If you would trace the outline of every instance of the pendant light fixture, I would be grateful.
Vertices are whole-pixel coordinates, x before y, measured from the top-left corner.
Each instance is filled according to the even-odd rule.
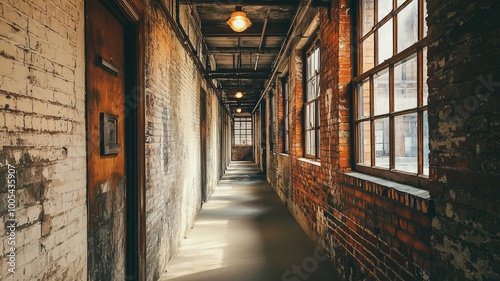
[[[239,90],[235,93],[235,97],[239,99],[243,97],[243,92],[240,90]],[[241,81],[242,80],[238,79],[238,89],[241,89]]]
[[[232,29],[236,32],[242,32],[252,25],[252,23],[248,17],[247,17],[245,12],[242,11],[242,6],[236,6],[236,10],[231,15],[231,16],[227,21],[227,22]]]
[[[241,113],[242,111],[242,109],[241,108],[237,108],[236,111],[237,113]]]

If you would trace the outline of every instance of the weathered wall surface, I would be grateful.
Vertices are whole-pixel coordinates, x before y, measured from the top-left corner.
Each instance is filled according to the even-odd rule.
[[[11,275],[8,270],[7,257],[10,251],[6,239],[2,239],[0,274],[1,280],[87,280],[87,212],[85,106],[85,82],[84,1],[0,1],[0,181],[7,182],[9,165],[15,166],[17,175],[15,213],[17,219],[16,238],[16,275]],[[207,91],[207,189],[210,194],[219,179],[224,166],[220,159],[221,139],[229,137],[220,133],[223,125],[228,123],[217,98],[204,82],[194,63],[172,31],[163,14],[149,0],[145,5],[146,19],[146,125],[147,145],[146,174],[147,238],[147,267],[148,280],[156,280],[176,251],[181,239],[190,228],[201,204],[200,115],[200,89],[204,87]],[[7,197],[10,191],[3,184],[0,190],[0,222],[7,226],[9,217]],[[1,227],[0,235],[5,238],[10,234],[7,228]],[[166,2],[167,7],[175,9],[171,0]],[[226,149],[229,158],[230,145]]]
[[[200,146],[200,87],[207,90],[207,176],[208,188],[211,192],[220,176],[220,135],[217,125],[221,120],[219,102],[211,90],[207,88],[198,69],[178,39],[161,11],[151,6],[148,9],[146,49],[146,163],[147,261],[148,280],[157,280],[177,250],[180,242],[190,229],[201,206],[202,200]]]
[[[231,156],[231,160],[234,161],[253,161],[253,146],[233,146],[232,149]]]
[[[330,15],[321,10],[320,40],[321,44],[321,155],[319,163],[302,160],[302,64],[300,55],[291,55],[288,67],[291,80],[291,149],[290,153],[292,182],[290,187],[292,198],[285,197],[287,163],[279,152],[281,138],[278,124],[269,125],[279,134],[267,143],[275,142],[276,153],[267,153],[268,179],[299,222],[312,237],[328,251],[340,272],[347,280],[495,280],[499,278],[498,266],[500,231],[498,209],[500,199],[495,183],[499,181],[499,148],[498,135],[500,76],[496,62],[499,57],[498,33],[500,24],[493,11],[498,10],[498,2],[467,3],[459,1],[429,3],[428,23],[430,44],[428,50],[429,117],[431,170],[429,178],[430,191],[400,185],[351,171],[351,123],[352,67],[351,38],[352,10],[348,1],[335,1]],[[277,120],[281,118],[279,97]],[[266,129],[272,120],[268,113]]]
[[[1,0],[0,5],[0,180],[1,184],[0,193],[0,234],[2,241],[0,264],[0,280],[87,280],[87,234],[86,183],[85,96],[84,23],[84,1],[13,1]],[[9,274],[8,256],[12,245],[8,245],[9,229],[5,227],[10,224],[8,194],[15,194],[15,216],[17,223],[15,232],[16,262],[15,275]],[[8,192],[6,182],[8,175],[8,165],[14,166],[16,171],[15,193]]]
[[[431,171],[430,180],[432,197],[436,203],[436,216],[432,222],[432,243],[434,255],[433,274],[437,280],[500,280],[500,188],[500,68],[498,64],[500,60],[500,19],[497,12],[500,8],[498,0],[468,2],[456,1],[428,1],[429,16],[428,21],[431,43],[428,50],[429,118],[431,151],[430,155]]]

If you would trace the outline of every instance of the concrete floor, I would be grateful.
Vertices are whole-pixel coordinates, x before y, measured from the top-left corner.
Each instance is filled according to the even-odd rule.
[[[325,261],[323,253],[316,250],[313,244],[291,215],[262,175],[258,175],[259,169],[251,162],[236,162],[231,164],[209,202],[205,204],[194,227],[183,242],[177,256],[170,262],[167,272],[159,280],[184,281],[297,281],[305,280],[318,281],[332,281],[341,280],[333,271],[329,260]]]

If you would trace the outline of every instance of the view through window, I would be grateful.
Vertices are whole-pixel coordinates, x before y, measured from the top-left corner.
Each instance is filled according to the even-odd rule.
[[[314,159],[319,158],[319,135],[320,131],[319,120],[319,111],[320,89],[319,85],[320,71],[320,56],[319,45],[317,42],[306,54],[306,83],[305,106],[304,121],[305,153],[307,158],[312,158]]]
[[[235,117],[234,120],[234,139],[235,145],[247,146],[252,145],[252,118],[250,117]]]
[[[428,97],[425,40],[427,29],[425,20],[426,12],[425,0],[360,0],[359,35],[359,75],[355,79],[357,86],[355,98],[356,153],[358,167],[379,168],[366,171],[377,173],[377,170],[390,170],[397,173],[420,175],[429,175],[428,123],[427,102]]]

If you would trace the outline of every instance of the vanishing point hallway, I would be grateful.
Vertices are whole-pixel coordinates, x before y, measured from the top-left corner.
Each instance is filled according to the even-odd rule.
[[[184,281],[288,281],[310,280],[315,281],[327,280],[332,281],[340,280],[333,271],[331,263],[323,259],[325,253],[316,251],[313,244],[288,211],[253,162],[233,162],[229,167],[209,202],[205,204],[192,230],[183,242],[177,255],[168,266],[167,273],[159,280]]]

